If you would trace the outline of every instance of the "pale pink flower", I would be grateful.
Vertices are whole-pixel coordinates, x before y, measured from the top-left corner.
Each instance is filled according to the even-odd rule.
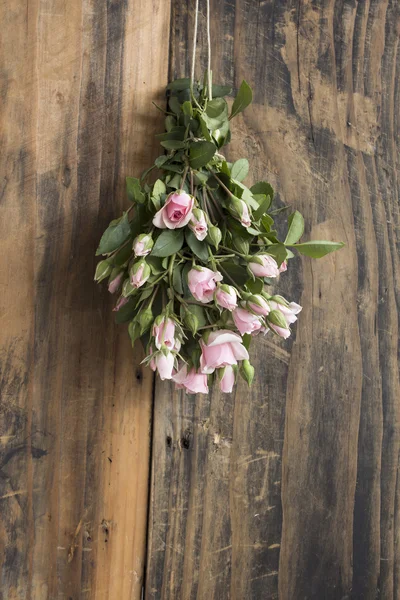
[[[151,272],[149,265],[144,261],[146,260],[142,260],[134,264],[130,272],[130,282],[133,287],[138,288],[142,286],[149,279]]]
[[[124,278],[124,274],[125,273],[121,272],[109,283],[108,287],[108,291],[113,294],[114,293],[118,290],[122,282],[123,276]]]
[[[249,270],[257,277],[277,277],[279,274],[279,269],[275,259],[271,256],[267,254],[259,254],[254,257],[258,260],[250,260],[248,264]],[[259,262],[256,261],[261,261],[261,265]]]
[[[133,249],[135,256],[144,256],[148,255],[151,251],[153,246],[153,241],[151,235],[147,234],[141,234],[134,239],[133,245]]]
[[[194,298],[201,303],[209,303],[213,298],[214,292],[216,288],[216,282],[221,281],[223,276],[219,272],[215,272],[205,267],[198,267],[190,270],[188,274],[188,286]]]
[[[251,226],[251,220],[247,204],[242,200],[240,200],[240,201],[242,208],[240,220],[241,224],[246,228]]]
[[[221,307],[226,309],[230,311],[234,310],[237,306],[237,294],[236,289],[229,285],[223,285],[218,287],[215,293],[215,299],[217,304]]]
[[[256,294],[249,298],[249,299],[246,303],[246,307],[254,313],[264,316],[268,315],[270,311],[270,307],[266,300],[260,294]]]
[[[286,260],[282,262],[279,268],[279,273],[282,273],[287,271],[287,262]]]
[[[159,349],[164,345],[170,350],[175,349],[176,342],[175,341],[175,323],[172,319],[168,318],[169,319],[164,319],[158,324],[154,323],[152,332],[155,339],[155,346]]]
[[[237,328],[241,334],[252,334],[257,332],[262,328],[262,324],[258,316],[242,308],[236,308],[232,313],[233,319]]]
[[[285,328],[269,322],[268,327],[281,337],[285,339],[286,339],[290,336],[291,332],[289,328]]]
[[[199,241],[203,241],[207,235],[208,229],[207,223],[204,212],[199,209],[194,209],[192,215],[191,219],[189,223],[189,228],[191,229],[195,236]]]
[[[177,190],[176,192],[169,194],[164,205],[155,215],[153,219],[153,224],[160,229],[172,229],[184,227],[188,224],[192,216],[192,212],[194,204],[194,197],[181,190]]]
[[[157,371],[159,375],[161,380],[172,379],[172,374],[174,366],[174,355],[170,352],[165,356],[162,352],[158,352],[154,354],[150,362],[150,366],[153,371]]]
[[[294,323],[297,319],[297,314],[302,310],[301,306],[294,302],[291,302],[287,307],[285,304],[276,302],[274,299],[269,302],[272,310],[279,310],[283,315],[288,325]]]
[[[118,300],[116,305],[113,309],[114,312],[116,312],[120,310],[129,300],[129,298],[122,296],[120,296],[119,300]]]
[[[203,338],[200,342],[202,353],[200,360],[200,365],[202,373],[212,373],[215,369],[235,364],[239,361],[249,358],[248,352],[242,343],[241,337],[237,334],[229,330],[218,330],[211,333],[206,342]]]
[[[186,392],[191,394],[200,393],[207,394],[209,390],[208,391],[207,375],[203,373],[197,372],[193,367],[188,374],[186,365],[185,365],[174,375],[173,375],[172,379],[176,384],[176,388],[179,389],[185,388]]]
[[[227,393],[231,393],[235,382],[235,374],[233,368],[229,365],[225,367],[223,375],[220,382],[220,388],[222,392]]]

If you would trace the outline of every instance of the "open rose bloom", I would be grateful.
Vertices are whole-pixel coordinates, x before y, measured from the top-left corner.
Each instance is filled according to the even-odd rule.
[[[243,82],[239,90],[240,97],[231,108],[223,97],[210,97],[220,86],[208,91],[205,79],[195,83],[196,99],[191,100],[190,83],[183,79],[167,89],[166,130],[160,137],[162,149],[157,159],[139,178],[127,177],[127,192],[129,205],[120,217],[112,221],[102,236],[97,252],[102,258],[95,271],[95,281],[106,281],[109,292],[114,295],[114,314],[117,322],[127,324],[132,346],[140,340],[145,350],[144,362],[164,381],[189,394],[207,394],[214,386],[222,393],[231,393],[240,377],[250,386],[255,371],[250,361],[249,346],[254,343],[260,344],[258,352],[266,352],[271,344],[284,345],[296,325],[302,306],[279,295],[280,287],[287,277],[296,253],[304,255],[304,262],[311,257],[319,258],[342,247],[342,243],[302,240],[305,219],[295,209],[283,227],[273,221],[286,217],[274,204],[274,192],[265,179],[254,183],[247,159],[238,157],[232,163],[225,159],[223,146],[230,140],[232,117],[246,108],[251,96],[248,84]],[[271,343],[262,345],[263,334],[269,336]],[[289,198],[288,202],[295,206],[297,198]]]

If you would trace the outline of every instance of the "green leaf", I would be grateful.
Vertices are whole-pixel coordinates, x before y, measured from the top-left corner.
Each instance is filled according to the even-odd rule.
[[[166,140],[160,142],[161,146],[169,150],[175,150],[185,148],[185,143],[181,141],[177,140]]]
[[[266,250],[267,253],[274,257],[279,267],[282,264],[287,257],[287,249],[281,242],[270,245]]]
[[[235,282],[240,289],[245,284],[248,279],[248,274],[245,268],[241,266],[236,263],[229,261],[225,261],[219,264],[222,274],[224,277],[224,283],[232,283],[224,274],[225,270],[228,274]]]
[[[232,166],[231,171],[231,175],[232,179],[234,179],[240,182],[244,180],[248,174],[249,170],[249,163],[247,159],[238,159]]]
[[[264,283],[263,279],[259,278],[255,278],[254,280],[250,279],[246,282],[246,287],[250,292],[254,294],[258,294],[262,292],[264,284]]]
[[[231,114],[229,118],[231,119],[239,113],[243,111],[252,101],[252,90],[245,80],[243,80],[233,104]]]
[[[155,137],[161,142],[162,141],[175,140],[183,141],[184,140],[185,128],[183,127],[175,127],[170,131],[165,133],[159,134],[158,133]]]
[[[274,221],[272,217],[268,214],[264,214],[261,219],[261,223],[264,229],[267,233],[271,231],[271,227],[274,225]]]
[[[155,166],[160,169],[164,164],[165,162],[169,160],[168,156],[165,155],[165,154],[156,158],[154,162]]]
[[[201,241],[197,239],[193,232],[189,228],[185,232],[186,241],[189,247],[192,251],[198,258],[204,262],[208,262],[209,257],[208,250],[208,245],[205,241]]]
[[[178,174],[176,174],[168,183],[168,187],[175,189],[181,189],[182,181],[182,177]]]
[[[265,214],[271,204],[271,199],[270,195],[266,196],[263,194],[255,194],[254,196],[258,202],[260,197],[261,201],[257,210],[253,211],[253,218],[256,222],[257,221]]]
[[[304,232],[304,219],[299,211],[296,211],[288,217],[288,230],[286,238],[284,242],[287,245],[291,245],[296,243],[300,239]]]
[[[255,183],[250,189],[253,194],[263,194],[266,196],[270,196],[270,203],[271,205],[273,199],[274,193],[272,186],[267,182],[263,181],[262,181]]]
[[[113,256],[112,260],[112,264],[115,266],[121,266],[126,262],[127,262],[130,257],[132,254],[132,249],[131,244],[126,244]]]
[[[232,89],[230,86],[216,85],[212,85],[212,94],[213,98],[221,97],[229,95],[232,91]]]
[[[138,300],[137,298],[129,298],[128,302],[118,310],[115,314],[115,323],[120,324],[126,322],[132,319],[135,314]]]
[[[142,191],[139,179],[132,177],[126,177],[126,185],[127,193],[128,197],[131,202],[136,202],[140,204],[144,203],[145,199],[145,195]]]
[[[206,325],[207,325],[207,320],[206,318],[204,309],[200,306],[192,304],[188,305],[185,307],[186,311],[187,311],[193,314],[197,317],[198,321],[198,327],[202,327]]]
[[[169,83],[166,88],[167,90],[182,91],[190,88],[190,79],[188,78],[179,78]]]
[[[174,265],[172,281],[173,281],[173,286],[177,293],[181,295],[183,294],[182,275],[182,265],[178,265],[176,266]]]
[[[320,241],[315,240],[309,242],[298,244],[290,244],[290,246],[297,249],[301,254],[314,258],[320,258],[328,254],[337,250],[341,249],[345,244],[342,242]]]
[[[152,256],[161,257],[167,257],[179,251],[183,245],[184,237],[183,231],[180,229],[173,230],[167,230],[162,232],[157,239],[155,243],[151,252]]]
[[[202,141],[193,142],[190,147],[190,154],[189,158],[190,166],[194,169],[199,169],[207,164],[213,157],[216,151],[216,146],[212,142]]]
[[[120,247],[131,235],[131,230],[128,218],[128,214],[124,212],[124,215],[119,219],[112,221],[109,226],[103,234],[100,241],[99,246],[96,252],[96,255],[107,254],[112,252]]]
[[[188,116],[192,117],[193,115],[193,110],[192,103],[189,101],[187,101],[183,103],[182,108],[183,113]]]
[[[158,198],[163,194],[166,193],[166,188],[165,184],[162,180],[158,179],[157,179],[153,186],[152,195],[153,197]]]
[[[178,115],[181,111],[181,107],[179,101],[176,97],[177,96],[171,96],[169,99],[169,106],[172,111],[173,112]]]
[[[213,119],[221,118],[221,116],[226,115],[227,117],[228,111],[228,107],[226,101],[222,98],[219,97],[212,100],[207,103],[206,112],[207,116]]]

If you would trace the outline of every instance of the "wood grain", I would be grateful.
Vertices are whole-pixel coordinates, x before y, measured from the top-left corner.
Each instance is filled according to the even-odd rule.
[[[152,136],[161,126],[159,115],[150,103],[161,95],[167,79],[167,55],[158,41],[169,31],[169,5],[141,0],[134,3],[51,0],[28,3],[17,1],[0,5],[2,25],[1,54],[1,269],[1,445],[0,474],[2,579],[0,596],[6,600],[18,599],[141,598],[144,566],[152,392],[152,375],[140,366],[141,353],[132,354],[126,331],[113,325],[110,297],[93,283],[94,254],[102,229],[124,206],[124,176],[140,173],[155,156],[156,146]]]
[[[304,305],[293,339],[285,343],[274,338],[258,339],[251,354],[258,379],[250,392],[241,383],[232,398],[213,390],[209,398],[185,396],[164,384],[156,383],[146,597],[150,599],[267,599],[296,600],[400,598],[398,481],[399,431],[398,316],[399,295],[398,110],[398,55],[400,7],[395,1],[308,0],[272,2],[217,0],[213,1],[214,80],[238,86],[243,76],[255,89],[255,103],[234,121],[233,140],[227,153],[232,160],[246,155],[251,160],[253,181],[266,177],[276,188],[278,205],[289,204],[303,212],[307,225],[305,238],[344,240],[347,249],[318,261],[302,258],[280,279],[280,293]],[[171,31],[171,76],[185,76],[193,17],[190,6],[177,0],[172,2]],[[204,37],[204,13],[200,20],[200,42]]]

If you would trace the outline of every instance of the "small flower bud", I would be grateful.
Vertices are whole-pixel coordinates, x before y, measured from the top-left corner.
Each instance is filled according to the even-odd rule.
[[[109,280],[108,289],[109,293],[115,293],[120,287],[124,276],[124,272],[118,267],[117,267],[112,270]]]
[[[204,240],[207,235],[208,227],[205,214],[201,209],[195,208],[192,212],[192,217],[189,223],[189,228],[194,234],[197,239],[201,241]]]
[[[153,321],[153,315],[152,311],[150,307],[148,307],[140,312],[138,316],[137,315],[137,320],[140,326],[140,335],[142,335],[151,325]]]
[[[222,238],[222,234],[220,229],[218,227],[214,226],[210,226],[208,232],[208,237],[212,245],[213,245],[217,250]]]
[[[102,260],[97,265],[95,274],[94,279],[96,282],[100,282],[109,276],[112,270],[112,266],[110,264],[107,260]]]
[[[261,294],[255,294],[250,296],[247,300],[246,304],[246,308],[256,314],[265,316],[268,315],[271,309],[267,302]]]
[[[138,288],[145,284],[149,278],[151,274],[151,270],[144,258],[140,260],[135,262],[132,266],[130,270],[130,282],[133,287]]]
[[[140,327],[139,323],[135,320],[132,320],[129,324],[128,328],[128,332],[132,342],[132,347],[134,343],[140,336]]]
[[[241,366],[241,374],[249,386],[251,385],[254,377],[255,369],[247,359],[242,361]]]
[[[183,320],[185,325],[192,333],[194,335],[196,334],[199,326],[199,321],[196,315],[188,310],[186,310],[184,314]]]
[[[251,220],[248,207],[246,203],[242,200],[235,197],[232,197],[230,200],[228,209],[231,214],[237,219],[241,222],[242,226],[247,228],[251,226]]]
[[[136,256],[144,256],[148,255],[151,251],[154,243],[152,238],[150,234],[139,234],[135,239],[133,243],[133,250]]]
[[[247,255],[249,254],[249,250],[250,246],[248,241],[243,238],[238,236],[234,236],[233,240],[233,244],[236,249],[237,250],[242,254]]]

